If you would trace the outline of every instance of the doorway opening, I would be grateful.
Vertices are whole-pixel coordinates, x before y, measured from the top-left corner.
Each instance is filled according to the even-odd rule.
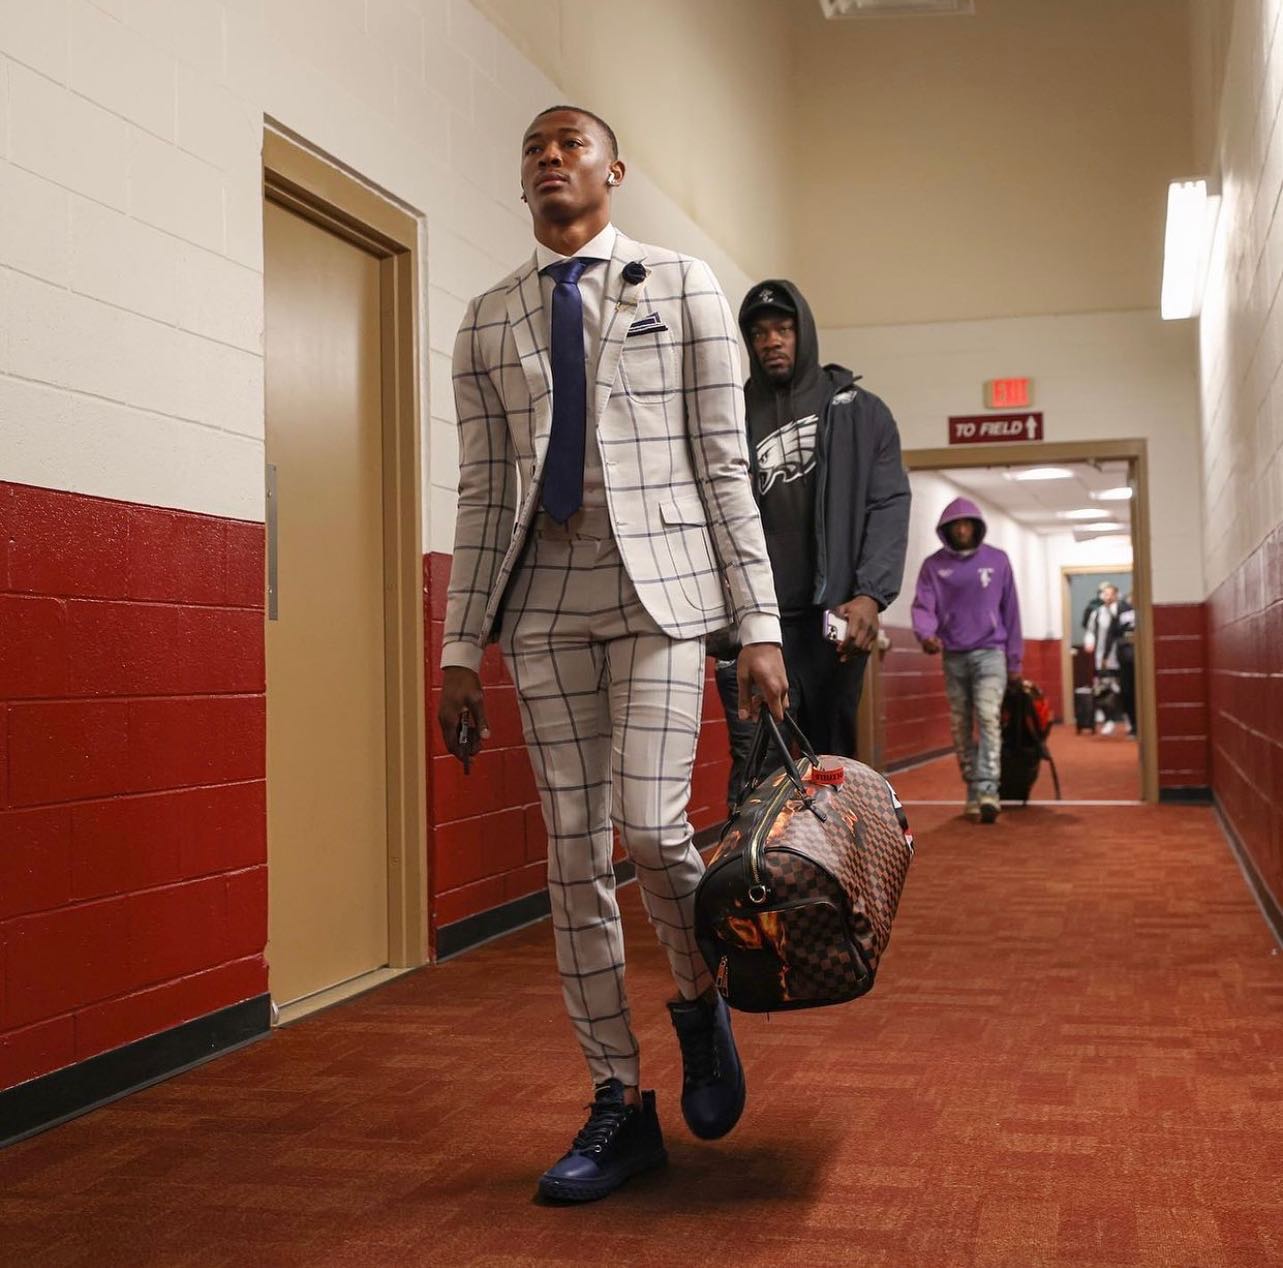
[[[940,544],[935,534],[935,518],[955,494],[995,512],[996,528],[985,540],[1009,552],[1017,579],[1026,644],[1024,675],[1042,688],[1059,720],[1049,740],[1067,802],[1158,800],[1156,715],[1146,449],[1143,439],[1045,444],[993,444],[904,452],[915,495],[909,554],[901,596],[882,618],[891,649],[872,660],[862,736],[882,768],[895,773],[928,761],[938,763],[933,776],[949,798],[963,800],[949,733],[948,708],[939,658],[925,655],[912,635],[910,610],[919,566]],[[1078,592],[1097,573],[1093,594],[1106,573],[1127,585],[1135,620],[1127,641],[1133,672],[1122,685],[1116,658],[1098,667],[1086,650]],[[1076,726],[1074,692],[1085,685],[1093,693],[1087,726]],[[1055,796],[1046,763],[1030,799],[1048,803]],[[1132,687],[1137,737],[1130,737],[1122,686]],[[926,776],[916,773],[895,782],[915,787]]]
[[[415,329],[418,220],[294,141],[268,129],[264,139],[264,244],[267,507],[266,648],[268,739],[269,986],[279,1022],[291,1022],[427,961],[425,740],[420,465]]]

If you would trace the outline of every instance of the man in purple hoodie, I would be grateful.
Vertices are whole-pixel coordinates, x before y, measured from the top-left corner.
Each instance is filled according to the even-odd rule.
[[[1020,679],[1023,651],[1018,599],[1010,559],[1004,551],[984,542],[987,526],[976,504],[960,497],[945,507],[936,530],[944,546],[922,562],[911,612],[914,632],[926,654],[943,653],[946,690],[950,705],[953,742],[967,791],[966,817],[992,824],[1001,812],[998,794],[1001,750],[1000,715],[1007,682]]]

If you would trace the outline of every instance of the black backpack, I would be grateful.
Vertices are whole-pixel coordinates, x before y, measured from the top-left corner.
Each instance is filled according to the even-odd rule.
[[[1039,772],[1041,761],[1046,759],[1051,768],[1057,801],[1061,799],[1059,777],[1046,742],[1050,732],[1052,722],[1050,709],[1041,690],[1033,683],[1022,681],[1009,684],[1003,700],[1001,718],[1001,765],[999,795],[1002,800],[1027,802]]]

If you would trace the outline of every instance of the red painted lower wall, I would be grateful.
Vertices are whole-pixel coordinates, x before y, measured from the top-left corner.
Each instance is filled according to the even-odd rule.
[[[262,525],[0,483],[0,1089],[264,992],[267,913]],[[1279,893],[1283,777],[1282,618],[1276,581],[1266,585],[1270,557],[1248,564],[1212,600],[1214,709],[1206,701],[1208,641],[1203,605],[1167,605],[1155,610],[1162,780],[1165,787],[1214,783],[1219,797]],[[511,683],[494,648],[483,665],[494,739],[468,778],[444,752],[435,726],[442,622],[450,558],[436,553],[425,558],[431,928],[437,928],[544,888],[546,843]],[[883,663],[888,761],[897,761],[950,743],[939,663],[922,656],[908,630],[890,630],[894,648]],[[697,828],[721,819],[729,764],[725,728],[710,665],[690,813]],[[1029,671],[1059,704],[1058,647],[1051,641],[1030,646]]]
[[[1154,610],[1156,695],[1159,740],[1158,751],[1160,789],[1194,788],[1206,789],[1210,785],[1209,696],[1207,610],[1205,603],[1157,605]]]
[[[1159,789],[1205,788],[1209,785],[1208,672],[1206,618],[1203,604],[1161,604],[1154,607],[1159,774]],[[910,630],[887,627],[893,644],[882,664],[886,743],[885,760],[889,763],[906,762],[949,745],[948,709],[939,662],[922,654]],[[1058,719],[1065,719],[1061,669],[1061,639],[1027,640],[1024,675],[1037,683],[1047,696]]]
[[[939,657],[930,657],[923,653],[911,630],[887,625],[884,629],[891,641],[891,647],[884,655],[880,666],[881,698],[883,711],[884,761],[888,766],[908,762],[951,746],[949,712]]]
[[[446,752],[436,722],[440,691],[440,652],[451,557],[441,552],[425,556],[424,575],[427,640],[428,814],[432,930],[545,888],[547,844],[533,776],[524,743],[515,691],[496,646],[489,647],[483,662],[482,677],[492,738],[466,777],[457,761]],[[704,721],[696,761],[689,814],[697,829],[724,818],[729,759],[725,724],[709,664],[704,703]]]
[[[0,482],[0,1090],[265,991],[266,883],[262,526]]]
[[[1211,668],[1210,735],[1211,786],[1220,805],[1274,899],[1283,905],[1283,529],[1281,525],[1232,576],[1220,585],[1209,599],[1207,661]]]
[[[924,654],[910,628],[884,626],[892,645],[881,662],[881,677],[884,735],[884,760],[888,765],[907,763],[951,746],[949,714],[940,657]],[[1024,675],[1037,683],[1047,696],[1058,719],[1063,717],[1060,639],[1026,641]]]
[[[1062,653],[1063,639],[1039,639],[1026,641],[1023,665],[1023,675],[1040,688],[1051,707],[1055,718],[1063,722],[1065,715],[1063,693],[1062,666]]]

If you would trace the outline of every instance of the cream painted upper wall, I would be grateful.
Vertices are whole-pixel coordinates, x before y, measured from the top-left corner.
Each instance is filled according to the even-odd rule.
[[[424,548],[448,551],[453,541],[458,470],[450,355],[466,302],[532,254],[529,214],[518,199],[519,136],[535,110],[565,95],[465,0],[199,0],[145,4],[50,0],[7,6],[0,0],[0,479],[218,515],[261,519],[264,494],[262,140],[265,117],[419,215],[424,243],[420,283]],[[615,219],[624,232],[707,259],[732,298],[750,283],[717,238],[695,225],[639,164],[616,199]]]
[[[795,243],[804,226],[798,223],[793,189],[761,178],[791,146],[793,8],[799,0],[556,0],[472,0],[573,101],[607,118],[619,138],[622,158],[641,164],[664,192],[727,251],[747,273],[763,276],[785,274],[796,267]],[[515,170],[518,147],[515,139],[511,156]]]
[[[864,385],[885,399],[898,420],[904,449],[945,447],[948,415],[981,413],[983,383],[987,378],[1028,375],[1034,380],[1034,407],[1043,411],[1046,441],[1139,438],[1147,440],[1153,596],[1157,603],[1199,602],[1204,596],[1196,373],[1191,322],[1162,322],[1154,312],[1134,312],[827,330],[820,333],[821,356],[865,374]],[[1030,463],[1039,462],[1039,444],[1028,444]]]
[[[1280,0],[1195,0],[1195,30],[1224,33],[1226,9],[1233,8],[1225,66],[1204,72],[1223,85],[1218,101],[1203,97],[1201,107],[1212,114],[1199,120],[1199,133],[1216,139],[1210,167],[1220,172],[1223,194],[1214,233],[1199,325],[1204,501],[1204,558],[1209,591],[1231,576],[1264,537],[1283,523],[1283,268],[1283,26]],[[1199,54],[1214,61],[1220,46],[1210,42]]]
[[[1158,307],[1167,183],[1191,170],[1192,126],[1188,49],[1189,15],[1180,0],[977,0],[975,17],[824,22],[815,3],[800,4],[799,90],[795,131],[774,167],[799,215],[801,255],[798,277],[824,326],[846,326]]]
[[[1219,103],[1223,91],[1227,56],[1235,0],[1188,0],[1190,36],[1190,59],[1193,117],[1193,151],[1195,164],[1190,174],[1199,175],[1214,165],[1217,141],[1216,130]]]

